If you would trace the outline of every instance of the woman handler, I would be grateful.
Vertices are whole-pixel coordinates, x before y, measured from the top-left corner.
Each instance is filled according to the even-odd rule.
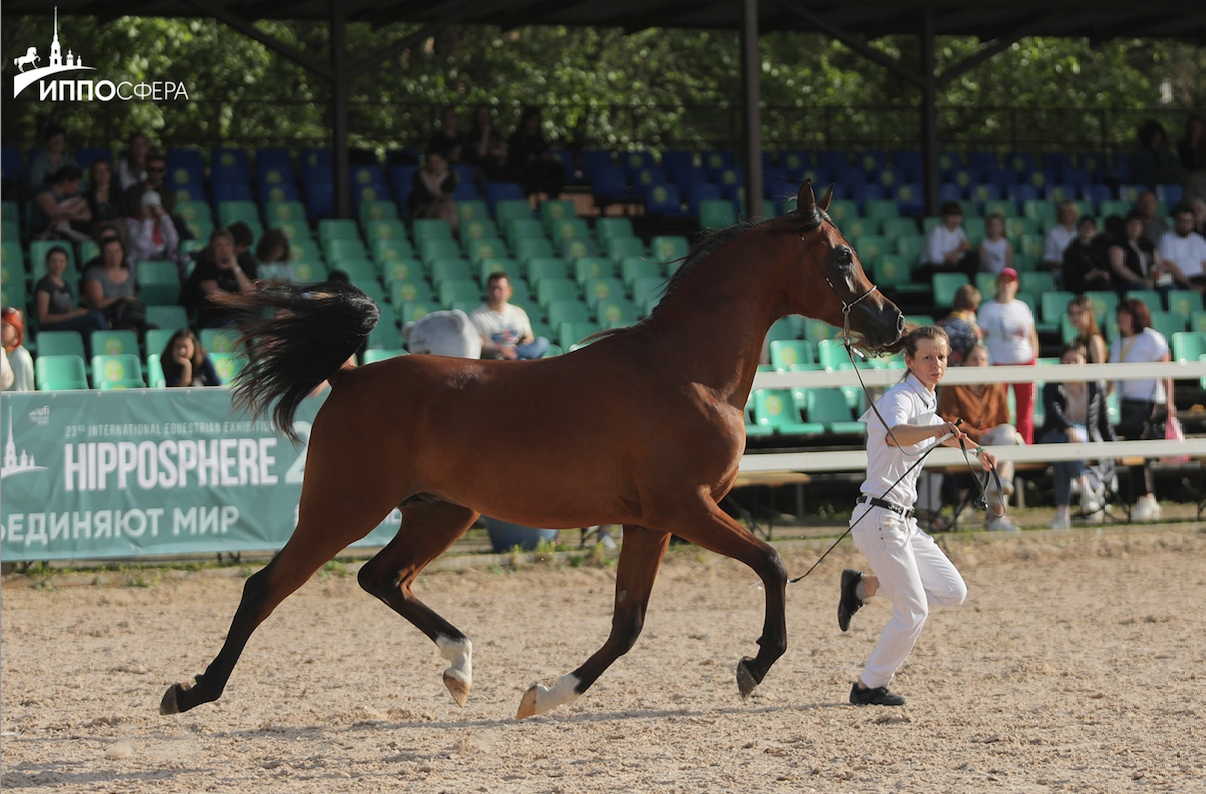
[[[893,614],[849,696],[854,705],[904,705],[905,699],[887,687],[916,642],[931,607],[951,607],[960,605],[968,593],[963,578],[929,535],[919,529],[913,516],[920,456],[937,442],[956,447],[968,438],[954,422],[943,420],[937,413],[936,387],[946,373],[949,344],[945,331],[936,326],[915,327],[903,337],[907,375],[875,403],[879,415],[870,410],[861,418],[867,425],[868,471],[850,523],[856,548],[869,560],[873,575],[846,568],[842,574],[838,618],[840,630],[847,631],[851,617],[866,599],[881,593],[893,603]],[[996,457],[979,447],[974,454],[987,471],[996,467]]]

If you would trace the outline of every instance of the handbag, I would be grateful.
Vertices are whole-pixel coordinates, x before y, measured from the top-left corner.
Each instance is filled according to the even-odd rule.
[[[119,300],[110,305],[106,313],[106,317],[113,328],[132,327],[140,328],[147,324],[147,313],[145,304],[140,300]]]
[[[1178,419],[1174,414],[1166,418],[1164,437],[1167,440],[1184,441],[1184,436],[1182,428]],[[1177,456],[1166,457],[1161,459],[1164,464],[1178,464],[1186,462],[1190,459],[1188,455],[1175,455]]]

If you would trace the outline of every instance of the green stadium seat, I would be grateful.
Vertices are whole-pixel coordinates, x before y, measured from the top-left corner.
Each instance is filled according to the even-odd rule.
[[[651,241],[650,248],[651,257],[665,266],[677,260],[685,259],[689,252],[689,244],[686,236],[676,235],[655,236]]]
[[[594,309],[598,324],[603,328],[610,328],[631,325],[639,319],[639,311],[636,305],[625,296],[602,298],[595,303]]]
[[[778,372],[792,371],[801,365],[813,365],[815,361],[812,345],[809,341],[801,339],[773,340],[769,346],[769,351],[771,364]]]
[[[490,219],[490,215],[487,203],[483,200],[478,199],[456,200],[457,215],[462,226],[474,221]],[[528,210],[530,216],[530,206]]]
[[[103,390],[145,388],[146,384],[143,379],[141,361],[137,354],[106,355],[93,355],[92,368],[93,388]]]
[[[578,257],[574,262],[574,276],[580,285],[592,278],[611,277],[615,274],[614,264],[611,258],[595,256]]]
[[[455,240],[450,224],[444,219],[416,219],[412,224],[413,237],[416,243],[420,243],[425,240]]]
[[[355,238],[329,238],[321,242],[324,258],[330,262],[346,259],[369,259],[369,253],[364,243],[356,236]]]
[[[178,329],[174,328],[148,328],[144,339],[147,361],[152,355],[161,356],[165,348]],[[148,369],[148,378],[150,377]]]
[[[153,325],[161,329],[174,331],[189,326],[187,312],[184,307],[177,305],[157,305],[151,304],[146,307],[148,325]]]
[[[557,331],[556,337],[559,345],[565,350],[571,350],[576,348],[580,342],[590,335],[600,330],[599,325],[588,320],[586,321],[567,321],[556,325]]]
[[[1206,333],[1199,331],[1181,331],[1172,334],[1170,341],[1173,361],[1184,361],[1197,362],[1201,356],[1206,355]]]
[[[181,285],[178,265],[174,261],[158,260],[138,262],[136,269],[136,276],[139,288],[139,296],[145,304],[162,305],[175,305],[179,300]]]
[[[320,262],[306,261],[298,261],[293,263],[294,274],[298,282],[303,283],[310,283],[324,281],[328,278],[329,273],[327,265]]]
[[[399,320],[403,326],[407,323],[416,321],[433,312],[441,309],[440,305],[436,302],[432,300],[412,300],[395,303],[400,307],[398,311]]]
[[[534,282],[538,304],[547,311],[548,305],[555,300],[580,300],[578,284],[573,279],[549,277]]]
[[[726,199],[703,199],[698,204],[698,219],[702,229],[715,229],[726,228],[734,224],[736,217],[733,203]]]
[[[1166,295],[1168,312],[1185,317],[1191,317],[1195,312],[1203,311],[1203,295],[1192,289],[1170,290]]]
[[[445,307],[451,307],[454,302],[472,302],[475,306],[480,304],[483,299],[483,291],[474,278],[447,278],[439,282],[437,288],[440,301]]]
[[[638,278],[664,278],[663,268],[660,262],[638,256],[628,256],[619,261],[621,278],[630,287]]]
[[[568,261],[572,261],[584,256],[595,256],[599,254],[597,243],[592,237],[567,237],[560,240],[560,255]]]
[[[752,412],[755,425],[768,430],[775,435],[817,435],[824,432],[824,426],[819,423],[807,422],[802,419],[800,408],[791,390],[785,389],[755,389],[752,395]]]
[[[258,227],[262,229],[258,206],[253,201],[243,200],[227,200],[217,202],[218,220],[220,226],[227,228],[233,223],[241,221],[254,229]]]
[[[372,219],[363,224],[366,239],[371,242],[379,240],[405,240],[409,243],[404,222],[397,217],[390,218]]]
[[[88,389],[88,384],[85,363],[81,355],[50,355],[41,352],[35,360],[35,381],[38,391],[47,391],[77,389]]]
[[[547,257],[535,257],[528,260],[526,271],[528,280],[533,284],[538,284],[541,280],[549,278],[565,279],[569,278],[569,266],[566,260],[559,257],[551,256]]]
[[[465,245],[465,251],[471,262],[476,264],[486,260],[499,259],[507,256],[508,252],[507,245],[498,237],[484,237],[468,241]]]
[[[203,347],[211,354],[227,354],[235,352],[238,339],[238,333],[232,329],[222,328],[204,328],[200,330],[199,339]]]
[[[229,385],[241,372],[247,362],[244,356],[233,353],[210,352],[210,359],[220,380],[223,385]]]
[[[343,271],[354,285],[358,285],[368,281],[377,282],[379,271],[377,265],[369,259],[349,259],[340,259],[331,263],[331,268]]]
[[[359,216],[361,227],[367,229],[370,222],[386,220],[395,220],[399,218],[398,207],[394,201],[378,199],[374,200],[362,201],[359,207]]]
[[[595,278],[587,281],[583,286],[583,293],[588,306],[595,308],[600,301],[626,298],[626,288],[624,282],[615,278]]]
[[[595,233],[600,245],[605,245],[606,240],[614,238],[632,238],[636,237],[631,219],[627,217],[599,217],[595,223]]]
[[[429,264],[438,259],[458,258],[462,256],[461,246],[454,240],[450,238],[434,237],[420,238],[417,242],[419,257]]]
[[[549,324],[556,329],[564,322],[587,322],[592,321],[590,310],[586,304],[577,299],[556,299],[548,302],[545,309]]]
[[[139,355],[140,351],[137,333],[132,330],[106,330],[102,331],[93,331],[90,336],[90,346],[93,356],[100,355]]]
[[[638,237],[611,237],[604,240],[604,253],[618,264],[627,257],[645,257],[647,253],[644,243]]]
[[[148,388],[161,389],[166,388],[166,382],[161,363],[161,353],[149,353],[146,358],[146,365],[145,369]]]
[[[269,228],[280,228],[276,225],[280,222],[292,222],[298,224],[307,224],[307,215],[305,207],[301,201],[293,200],[279,200],[277,201],[268,201],[265,206],[265,219]]]
[[[460,229],[460,239],[466,247],[474,240],[500,238],[500,232],[497,224],[488,217],[481,218],[462,222]]]
[[[420,278],[418,279],[400,279],[389,282],[390,288],[390,303],[395,306],[402,306],[408,303],[417,302],[434,302],[435,298],[433,291],[427,281]]]
[[[550,237],[564,236],[553,231],[556,227],[564,221],[572,219],[578,220],[576,208],[572,201],[565,199],[547,199],[540,202],[539,209],[539,215]]]
[[[400,348],[396,349],[365,349],[363,356],[363,364],[368,364],[400,356],[407,355],[407,350]]]
[[[468,260],[457,255],[428,260],[432,283],[438,288],[440,283],[448,279],[469,280],[474,280],[473,268]]]
[[[372,240],[372,253],[373,259],[382,265],[384,275],[385,263],[396,260],[417,259],[417,255],[409,239],[404,237],[391,238],[377,238]]]
[[[504,199],[496,202],[494,208],[494,216],[496,221],[501,227],[506,228],[512,219],[535,219],[531,205],[527,199]]]

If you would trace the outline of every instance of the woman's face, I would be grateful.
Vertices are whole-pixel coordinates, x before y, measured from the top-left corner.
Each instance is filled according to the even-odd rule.
[[[1134,334],[1134,319],[1131,313],[1125,310],[1120,310],[1117,314],[1117,320],[1120,334],[1126,336],[1130,336]]]
[[[1013,300],[1017,295],[1019,284],[1017,280],[1012,278],[1002,278],[997,280],[997,300],[1000,302],[1005,302]]]
[[[15,326],[3,322],[0,326],[0,344],[6,349],[15,347],[17,340],[17,332]]]
[[[989,357],[986,349],[976,345],[967,355],[964,359],[963,366],[968,367],[989,367]]]
[[[60,133],[53,136],[47,141],[46,146],[48,152],[55,155],[61,154],[65,149],[65,135]]]
[[[1088,325],[1090,317],[1090,311],[1083,306],[1078,304],[1069,305],[1068,313],[1074,328],[1081,329]]]
[[[173,346],[173,351],[177,358],[192,360],[194,353],[194,345],[191,338],[185,337],[178,338]]]
[[[908,368],[931,392],[942,379],[946,371],[949,352],[948,345],[945,339],[920,339],[917,344],[915,353],[911,355],[906,352],[905,361]]]
[[[1129,240],[1137,240],[1142,236],[1144,227],[1142,219],[1135,218],[1127,221],[1126,228],[1126,233]]]
[[[68,262],[66,255],[61,252],[54,252],[49,255],[46,262],[47,272],[56,277],[60,277],[66,269]]]
[[[102,252],[103,262],[106,267],[117,267],[121,265],[123,258],[123,253],[121,245],[116,242],[108,242],[103,247]]]
[[[100,184],[107,184],[110,178],[111,172],[110,168],[107,162],[101,161],[96,161],[90,169],[90,180],[93,186]]]
[[[1003,236],[1005,227],[1002,219],[998,218],[992,218],[986,222],[986,233],[993,238]]]
[[[1086,361],[1084,354],[1081,348],[1076,348],[1065,351],[1061,357],[1061,363],[1069,365],[1084,365]]]

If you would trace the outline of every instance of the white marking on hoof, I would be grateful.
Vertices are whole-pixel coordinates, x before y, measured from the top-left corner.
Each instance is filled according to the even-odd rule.
[[[440,635],[436,641],[441,657],[449,661],[450,665],[443,673],[443,682],[459,706],[464,707],[472,684],[472,643],[467,639],[455,640]]]
[[[576,689],[580,682],[574,675],[568,674],[561,677],[553,688],[547,688],[538,684],[533,686],[527,691],[522,699],[517,715],[519,720],[547,712],[558,706],[572,702],[578,698],[579,694]]]

